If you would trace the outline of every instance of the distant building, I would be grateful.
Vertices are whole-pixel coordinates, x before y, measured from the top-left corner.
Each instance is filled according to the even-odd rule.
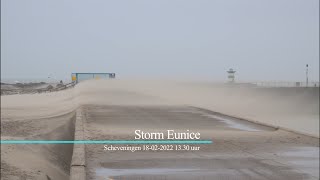
[[[71,76],[72,82],[74,82],[78,83],[85,80],[94,79],[108,79],[115,78],[115,73],[72,73]]]

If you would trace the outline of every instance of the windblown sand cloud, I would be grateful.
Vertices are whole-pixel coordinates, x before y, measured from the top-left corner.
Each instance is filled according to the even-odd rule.
[[[199,107],[234,116],[290,129],[310,135],[319,136],[319,88],[259,88],[235,86],[225,86],[206,83],[186,82],[164,81],[134,80],[93,80],[80,83],[75,88],[64,91],[43,94],[2,96],[1,100],[2,106],[2,118],[15,118],[20,119],[42,117],[49,117],[67,113],[75,110],[78,106],[86,104],[107,105],[158,105],[162,104],[175,105],[186,105]]]

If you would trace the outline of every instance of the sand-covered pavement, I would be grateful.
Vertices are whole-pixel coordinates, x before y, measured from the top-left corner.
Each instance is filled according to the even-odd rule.
[[[202,139],[211,139],[214,144],[196,145],[187,145],[183,144],[181,149],[175,145],[157,145],[158,150],[144,150],[142,145],[131,145],[129,150],[123,150],[105,149],[104,144],[86,145],[87,179],[188,179],[279,179],[319,179],[319,148],[318,139],[299,135],[227,117],[205,110],[182,106],[86,106],[82,108],[86,115],[85,133],[88,140],[103,139],[127,140],[135,137],[134,131],[138,129],[147,132],[165,132],[170,129],[180,132],[188,130],[201,133]],[[125,145],[116,145],[108,145],[108,147],[128,147]],[[161,146],[166,146],[167,150]],[[136,147],[141,147],[141,150]]]
[[[229,179],[236,177],[244,179],[318,179],[319,155],[319,139],[297,134],[279,129],[268,128],[240,123],[236,121],[224,121],[211,116],[211,112],[197,109],[196,107],[281,127],[319,138],[319,88],[283,88],[275,89],[216,86],[208,83],[153,81],[105,80],[96,80],[80,83],[74,88],[58,92],[39,94],[1,96],[1,139],[31,139],[60,140],[73,139],[74,110],[81,106],[87,115],[86,132],[86,139],[132,139],[133,129],[140,128],[151,130],[161,130],[169,128],[198,130],[204,138],[209,138],[215,142],[211,145],[201,145],[201,150],[196,152],[105,152],[102,145],[86,145],[88,169],[88,178],[94,178],[100,176],[125,177],[140,178],[131,174],[136,172],[141,177],[167,178],[158,174],[169,174],[167,179],[203,179],[210,177]],[[8,179],[64,179],[69,179],[69,169],[72,150],[72,145],[1,145],[1,179]],[[243,126],[250,128],[243,130]],[[258,131],[251,131],[252,127]],[[169,172],[165,169],[174,170]]]

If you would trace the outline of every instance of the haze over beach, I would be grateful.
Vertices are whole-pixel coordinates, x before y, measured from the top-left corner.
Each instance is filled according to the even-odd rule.
[[[235,87],[224,85],[220,85],[209,83],[169,81],[167,80],[116,80],[93,80],[86,82],[82,82],[73,89],[69,89],[64,91],[34,95],[21,95],[3,96],[1,99],[3,112],[1,117],[5,118],[14,117],[19,119],[29,117],[28,113],[40,117],[48,117],[71,112],[80,106],[89,104],[104,105],[154,105],[158,104],[179,105],[185,105],[206,108],[218,112],[264,123],[291,129],[303,133],[319,137],[319,88],[311,88],[306,90],[305,88],[269,88]],[[36,111],[40,106],[44,111]],[[17,111],[15,107],[20,107]]]
[[[305,82],[305,66],[309,63],[309,80],[319,82],[319,1],[315,0],[306,1],[298,0],[265,1],[243,0],[214,1],[204,0],[197,2],[190,0],[179,0],[149,1],[145,0],[131,1],[108,1],[100,0],[89,2],[84,0],[63,2],[59,1],[42,1],[36,0],[26,1],[18,0],[14,1],[4,0],[1,5],[1,79],[44,79],[48,77],[65,80],[70,79],[71,72],[116,72],[118,78],[145,78],[188,79],[216,81],[226,81],[226,72],[230,67],[236,70],[236,81],[278,81]]]
[[[24,179],[51,180],[144,179],[202,179],[271,179],[282,180],[319,179],[319,0],[227,0],[163,0],[159,1],[135,0],[114,1],[104,0],[87,1],[83,0],[56,1],[24,0],[1,0],[1,180]],[[161,142],[135,141],[136,130],[140,132],[159,134],[171,131],[176,133],[195,132],[199,138],[194,141],[171,141]]]

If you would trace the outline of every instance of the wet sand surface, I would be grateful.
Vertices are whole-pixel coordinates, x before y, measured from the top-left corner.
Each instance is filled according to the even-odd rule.
[[[87,179],[319,179],[319,143],[317,138],[313,138],[256,124],[234,118],[229,118],[213,112],[185,106],[90,106],[82,107],[86,118],[85,133],[87,139],[96,140],[108,140],[112,139],[121,140],[127,140],[134,139],[136,129],[144,130],[150,132],[163,132],[169,129],[177,131],[183,131],[188,130],[201,133],[201,139],[211,139],[214,144],[190,145],[200,147],[200,150],[146,151],[104,151],[104,144],[86,145]]]

